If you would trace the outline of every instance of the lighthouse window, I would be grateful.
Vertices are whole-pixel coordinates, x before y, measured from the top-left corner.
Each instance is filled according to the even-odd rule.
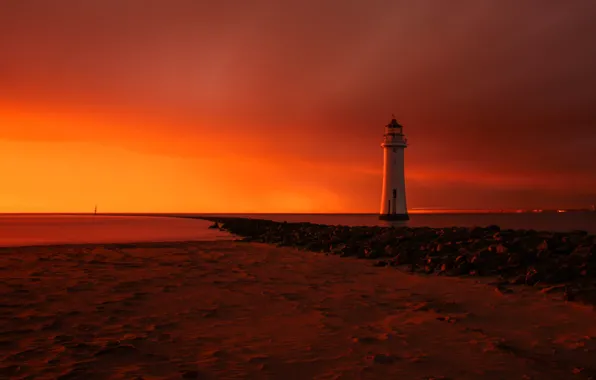
[[[397,190],[395,189],[393,189],[393,198],[395,199],[397,194]]]

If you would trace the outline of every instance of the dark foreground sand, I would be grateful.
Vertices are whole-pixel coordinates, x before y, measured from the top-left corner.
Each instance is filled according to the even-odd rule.
[[[0,249],[0,378],[123,379],[235,378],[316,379],[586,379],[596,374],[596,314],[591,306],[561,301],[556,294],[544,294],[531,287],[515,287],[513,293],[501,293],[486,282],[463,278],[411,275],[389,267],[373,267],[372,262],[250,243],[232,242],[206,242],[128,245]]]

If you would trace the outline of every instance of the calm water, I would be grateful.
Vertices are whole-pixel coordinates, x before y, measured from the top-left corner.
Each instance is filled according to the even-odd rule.
[[[380,221],[377,214],[344,215],[302,214],[237,214],[233,216],[267,219],[278,221],[297,222],[307,222],[323,224],[359,226],[390,225],[405,225],[413,227],[429,226],[438,228],[442,227],[461,226],[465,227],[497,225],[504,229],[530,229],[565,232],[575,230],[584,230],[596,235],[596,212],[574,212],[570,213],[523,213],[503,214],[499,213],[487,214],[411,214],[408,222],[388,222]]]
[[[73,243],[97,243],[159,241],[209,240],[232,239],[229,234],[207,228],[211,222],[197,219],[139,216],[9,216],[0,216],[0,246],[39,245]],[[496,224],[503,228],[559,231],[584,230],[596,235],[596,213],[539,213],[535,214],[413,214],[408,222],[380,222],[376,214],[345,215],[301,214],[225,214],[225,216],[235,216],[293,222],[307,222],[323,224],[359,226],[388,225],[396,225],[441,227],[460,226],[470,227]]]
[[[0,246],[41,245],[71,243],[94,243],[160,241],[208,240],[231,239],[230,234],[206,228],[212,223],[207,221],[194,219],[168,218],[127,216],[0,216]]]

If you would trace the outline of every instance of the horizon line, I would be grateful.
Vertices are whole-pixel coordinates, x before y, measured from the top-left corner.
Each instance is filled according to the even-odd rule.
[[[378,212],[103,212],[95,214],[94,212],[81,212],[53,211],[51,212],[0,212],[0,215],[101,215],[110,216],[159,215],[163,216],[172,215],[195,215],[199,216],[218,215],[378,215]],[[407,210],[409,214],[444,214],[467,213],[485,213],[490,214],[497,213],[530,213],[555,212],[594,211],[588,208],[575,208],[559,209],[555,208],[549,209],[446,209],[415,208]]]

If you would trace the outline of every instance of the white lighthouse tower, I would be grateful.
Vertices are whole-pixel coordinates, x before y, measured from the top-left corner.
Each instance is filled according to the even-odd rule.
[[[380,219],[385,220],[409,220],[406,205],[405,178],[404,169],[404,150],[407,146],[407,140],[403,133],[403,126],[398,123],[394,116],[389,124],[385,126],[385,131],[383,143],[381,145],[384,151],[384,163],[382,193],[382,198],[380,210]]]

